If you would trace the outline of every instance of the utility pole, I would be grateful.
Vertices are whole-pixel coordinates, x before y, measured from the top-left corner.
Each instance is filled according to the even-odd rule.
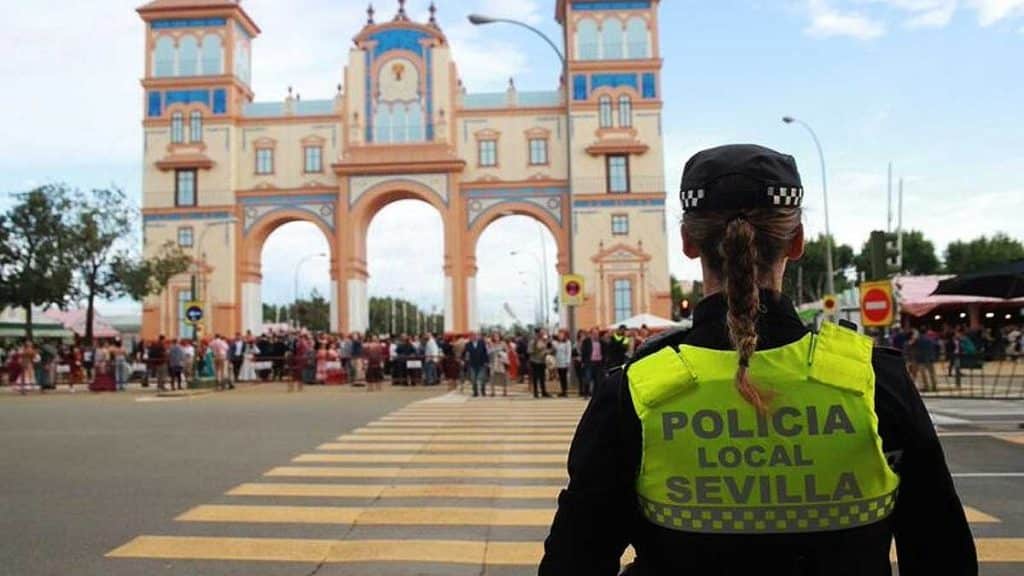
[[[892,194],[892,181],[893,177],[892,170],[892,162],[890,161],[888,165],[888,177],[887,200],[887,223],[886,232],[891,234],[892,230],[893,217],[892,206],[893,201]]]
[[[899,180],[898,216],[897,233],[897,248],[899,253],[900,271],[901,275],[904,269],[903,252],[903,184],[904,182],[902,176]]]

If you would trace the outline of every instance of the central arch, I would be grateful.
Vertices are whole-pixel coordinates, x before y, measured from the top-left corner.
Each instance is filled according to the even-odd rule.
[[[327,242],[329,248],[331,285],[330,294],[330,325],[332,332],[340,329],[338,302],[339,256],[337,236],[325,220],[304,209],[291,207],[274,209],[261,216],[246,221],[239,247],[238,270],[238,298],[241,303],[241,331],[251,330],[255,333],[262,327],[262,253],[268,237],[285,224],[297,222],[305,222],[313,224],[320,230]]]
[[[346,262],[346,281],[343,289],[346,295],[348,327],[351,331],[365,332],[369,325],[369,297],[368,290],[369,268],[367,258],[367,238],[372,221],[387,206],[403,200],[415,200],[423,202],[434,208],[441,218],[445,248],[443,262],[445,280],[444,301],[445,329],[450,331],[457,327],[459,318],[459,302],[454,277],[458,276],[459,256],[453,248],[461,244],[461,239],[453,231],[453,208],[445,190],[439,191],[416,179],[396,177],[369,186],[354,199],[348,217],[348,226],[342,233],[345,240],[342,244],[347,247]]]

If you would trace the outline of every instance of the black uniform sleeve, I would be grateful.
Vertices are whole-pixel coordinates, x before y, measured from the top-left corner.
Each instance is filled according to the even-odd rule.
[[[927,410],[898,353],[879,350],[875,352],[874,365],[877,379],[876,394],[876,411],[879,416],[881,433],[887,449],[903,449],[897,469],[901,480],[894,517],[894,529],[901,576],[911,576],[941,574],[952,576],[972,576],[978,574],[977,558],[973,538],[944,456],[943,451]]]
[[[545,542],[545,554],[539,569],[540,576],[563,576],[577,574],[591,576],[615,576],[619,573],[621,556],[628,545],[633,528],[638,519],[634,482],[639,462],[640,424],[624,392],[624,372],[617,369],[602,385],[585,412],[572,442],[568,463],[570,479],[568,487],[559,496],[558,509],[549,535]]]

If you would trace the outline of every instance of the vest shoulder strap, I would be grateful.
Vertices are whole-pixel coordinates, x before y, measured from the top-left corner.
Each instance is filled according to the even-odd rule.
[[[697,382],[696,375],[678,351],[671,346],[666,346],[629,365],[627,374],[633,401],[638,413],[654,407],[675,396],[696,386]]]
[[[810,359],[809,377],[818,382],[862,395],[872,390],[874,383],[874,373],[872,364],[873,344],[871,339],[856,332],[826,321],[815,338]]]

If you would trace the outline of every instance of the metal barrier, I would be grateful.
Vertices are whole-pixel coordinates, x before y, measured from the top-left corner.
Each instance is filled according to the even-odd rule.
[[[1024,356],[1018,353],[987,360],[981,355],[958,355],[950,361],[938,362],[933,365],[937,375],[933,389],[925,372],[927,365],[911,365],[911,372],[925,397],[946,398],[1011,399],[1024,399]]]

